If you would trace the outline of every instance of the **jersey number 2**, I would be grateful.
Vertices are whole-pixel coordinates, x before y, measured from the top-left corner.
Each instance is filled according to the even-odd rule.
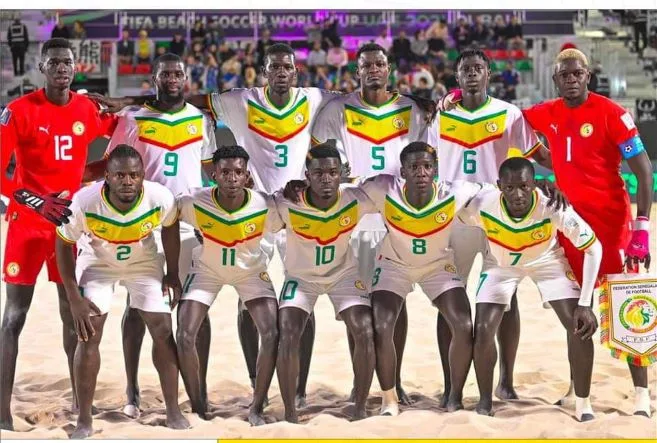
[[[116,254],[116,259],[119,261],[123,261],[128,259],[130,255],[131,251],[131,246],[122,245],[117,247]]]
[[[178,167],[178,154],[173,152],[165,153],[164,160],[164,164],[169,169],[164,170],[163,174],[166,176],[176,176]]]

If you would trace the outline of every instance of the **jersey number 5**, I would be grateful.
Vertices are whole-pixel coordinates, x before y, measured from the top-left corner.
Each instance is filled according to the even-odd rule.
[[[371,157],[373,161],[372,165],[372,169],[376,171],[384,170],[385,166],[384,146],[373,146],[371,149]]]
[[[72,137],[69,135],[65,135],[61,136],[54,136],[55,148],[55,160],[71,160],[73,159],[72,155],[67,153],[72,147]]]

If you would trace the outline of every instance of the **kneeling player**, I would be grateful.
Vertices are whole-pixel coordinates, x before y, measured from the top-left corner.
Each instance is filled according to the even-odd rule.
[[[284,263],[286,276],[280,299],[279,326],[280,341],[277,365],[278,378],[285,409],[285,420],[292,422],[298,421],[295,403],[295,393],[299,371],[299,351],[301,334],[319,296],[327,292],[332,302],[336,313],[345,323],[349,332],[355,339],[353,365],[355,376],[355,419],[366,418],[365,404],[372,381],[375,361],[371,309],[367,289],[358,272],[358,264],[349,243],[349,238],[355,227],[364,214],[376,212],[370,200],[363,192],[353,185],[340,185],[341,171],[340,155],[336,148],[325,143],[316,146],[309,151],[306,162],[306,174],[310,187],[304,191],[299,204],[277,197],[277,209],[287,229],[287,247]]]
[[[491,244],[490,255],[485,259],[477,293],[474,348],[474,363],[481,398],[476,408],[478,413],[488,415],[492,413],[492,386],[494,365],[497,357],[494,340],[503,314],[523,277],[529,277],[536,283],[543,301],[550,304],[567,332],[569,354],[574,358],[572,362],[576,397],[576,418],[582,422],[594,419],[589,398],[593,361],[593,343],[591,338],[597,328],[596,318],[590,306],[603,249],[588,224],[570,207],[561,212],[547,206],[548,198],[535,189],[533,165],[525,158],[510,158],[500,166],[498,185],[500,189],[482,193],[469,204],[462,221],[483,228]],[[584,275],[582,287],[578,285],[556,238],[557,230],[561,231],[577,248],[585,252]]]
[[[377,373],[383,394],[381,415],[397,415],[399,412],[395,389],[396,352],[393,338],[396,322],[407,294],[412,292],[414,284],[418,283],[434,305],[446,319],[453,337],[449,350],[451,388],[447,405],[449,411],[462,409],[462,391],[472,359],[472,323],[469,303],[462,280],[457,274],[452,251],[448,246],[452,222],[456,213],[482,189],[481,185],[462,181],[451,183],[446,182],[434,183],[437,162],[436,149],[423,142],[412,142],[401,151],[401,179],[388,175],[381,175],[363,182],[362,188],[373,201],[384,218],[388,233],[384,240],[372,283],[372,298],[375,339]]]
[[[96,183],[78,192],[72,199],[70,223],[59,227],[56,248],[57,261],[70,304],[79,340],[74,361],[75,387],[80,404],[80,414],[72,438],[84,438],[93,434],[91,409],[100,363],[99,346],[116,282],[121,282],[131,294],[130,301],[131,307],[138,309],[153,339],[153,360],[159,375],[166,407],[167,425],[175,429],[184,429],[190,426],[178,407],[178,365],[170,312],[182,292],[178,275],[179,231],[170,227],[175,223],[177,212],[174,197],[165,187],[153,182],[144,181],[144,167],[140,155],[130,146],[120,145],[109,155],[104,182]],[[159,225],[163,226],[162,234],[168,274],[164,277],[164,261],[158,253],[152,231]],[[168,304],[163,295],[163,286],[174,290],[174,301]],[[84,236],[89,240],[80,243],[81,252],[76,261],[73,250],[76,241]]]
[[[272,230],[271,225],[281,230],[282,226],[272,198],[245,188],[249,175],[247,168],[249,156],[241,146],[230,146],[217,150],[213,157],[217,187],[193,189],[191,196],[183,196],[178,199],[181,220],[192,225],[201,232],[204,238],[201,255],[194,263],[185,282],[181,305],[177,341],[182,374],[194,411],[204,418],[206,406],[201,394],[201,381],[199,375],[199,358],[196,346],[196,339],[203,320],[223,285],[233,285],[254,321],[262,340],[257,362],[255,390],[248,421],[253,425],[265,424],[262,413],[266,395],[274,373],[278,343],[277,304],[275,291],[267,273],[267,257],[260,245],[264,232]]]

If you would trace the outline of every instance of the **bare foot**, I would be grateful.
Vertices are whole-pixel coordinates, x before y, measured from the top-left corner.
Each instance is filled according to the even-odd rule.
[[[295,410],[294,412],[289,414],[287,412],[285,415],[285,420],[290,423],[298,423],[298,416]]]
[[[481,415],[492,416],[492,400],[490,400],[480,399],[480,400],[475,409],[478,414]]]
[[[440,399],[439,406],[440,409],[446,409],[447,407],[450,393],[451,392],[447,390],[445,391],[444,391]]]
[[[133,419],[138,419],[140,416],[140,411],[138,407],[132,404],[128,404],[124,406],[123,411],[124,414]]]
[[[447,400],[446,408],[448,412],[455,412],[455,411],[464,409],[463,403],[462,402],[462,398],[451,398]]]
[[[258,411],[252,408],[251,408],[249,412],[248,420],[252,427],[253,426],[261,426],[266,424],[266,420],[265,422],[262,412],[263,411]]]
[[[191,428],[191,426],[187,419],[184,417],[180,411],[177,411],[173,413],[167,413],[166,424],[168,428],[179,430],[187,429]]]
[[[8,431],[14,431],[13,423],[13,419],[10,415],[8,418],[0,420],[0,429]]]
[[[355,403],[355,396],[356,390],[355,392],[355,387],[352,387],[352,389],[349,398],[348,397],[347,402]]]
[[[495,391],[495,395],[498,399],[502,400],[506,400],[517,399],[519,398],[517,394],[512,386],[503,386],[502,384],[498,384]]]
[[[408,406],[412,405],[414,403],[406,393],[401,385],[397,385],[396,388],[397,396],[399,400],[399,403],[403,405]]]
[[[648,418],[650,418],[650,415],[646,412],[642,410],[641,411],[637,411],[632,415],[637,416],[642,416]]]
[[[297,409],[301,409],[307,407],[307,405],[306,396],[304,395],[302,396],[297,394],[295,400],[295,402]]]
[[[92,424],[82,424],[78,423],[75,429],[72,434],[71,433],[70,439],[84,439],[90,437],[93,433],[93,429],[91,425]]]
[[[365,408],[364,407],[361,409],[357,409],[355,410],[353,415],[351,421],[357,421],[368,418],[368,415]]]
[[[72,414],[77,415],[79,414],[79,407],[78,405],[74,403],[71,408],[71,410]],[[96,407],[92,405],[91,411],[92,415],[96,415],[100,413],[101,411]]]

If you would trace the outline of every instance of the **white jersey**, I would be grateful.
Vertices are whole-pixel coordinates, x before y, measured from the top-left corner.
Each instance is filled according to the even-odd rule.
[[[219,276],[228,280],[234,279],[239,274],[248,274],[266,271],[268,257],[259,245],[265,232],[281,230],[283,226],[274,205],[273,198],[252,190],[245,189],[245,201],[242,207],[235,211],[230,212],[222,208],[216,198],[216,187],[211,187],[194,189],[191,194],[182,196],[177,199],[181,220],[192,225],[202,233],[204,240],[199,261],[216,272]]]
[[[549,199],[540,191],[534,190],[532,194],[532,205],[529,213],[522,219],[514,219],[508,214],[500,190],[490,190],[481,193],[471,201],[459,216],[465,223],[481,227],[485,232],[490,244],[490,255],[486,260],[493,259],[495,265],[503,267],[527,265],[531,266],[563,257],[563,251],[558,242],[557,231],[561,231],[578,249],[585,250],[595,242],[596,236],[588,224],[570,207],[562,211],[548,206]]]
[[[57,228],[58,235],[67,242],[74,243],[84,236],[86,240],[78,243],[81,253],[93,259],[97,259],[113,267],[127,267],[134,263],[158,260],[157,246],[152,231],[159,226],[169,226],[176,222],[177,216],[177,209],[173,195],[168,189],[158,183],[147,181],[143,181],[143,191],[129,211],[121,212],[110,203],[104,181],[95,183],[78,191],[72,198],[70,222]]]
[[[425,122],[425,113],[417,107],[413,100],[395,93],[389,102],[377,107],[366,103],[358,91],[333,100],[320,112],[312,131],[313,143],[318,144],[334,138],[343,160],[350,162],[352,176],[367,177],[383,173],[395,175],[399,175],[401,166],[400,157],[401,151],[410,143],[416,141],[428,141],[428,128]]]
[[[276,196],[276,203],[279,215],[286,227],[286,235],[287,243],[284,264],[288,278],[299,278],[305,281],[320,284],[331,284],[345,272],[357,265],[349,240],[352,232],[364,214],[377,212],[372,202],[356,185],[340,185],[339,197],[335,204],[327,210],[318,209],[309,203],[305,191],[300,202],[296,204],[284,198],[279,192]]]
[[[289,102],[280,109],[268,99],[268,87],[259,87],[246,89],[235,89],[221,93],[214,93],[209,96],[209,106],[215,118],[224,122],[232,132],[238,145],[242,146],[250,156],[249,169],[254,180],[255,188],[268,193],[272,193],[284,187],[289,180],[303,179],[307,151],[310,147],[310,130],[319,111],[325,104],[339,95],[315,88],[291,88]]]
[[[442,112],[430,128],[429,144],[438,148],[439,176],[441,180],[451,181],[462,180],[473,182],[496,183],[500,166],[508,157],[510,148],[517,148],[523,156],[529,157],[542,146],[533,130],[524,118],[520,109],[511,104],[489,96],[487,100],[478,110],[470,111],[458,104],[453,110]]]
[[[119,144],[127,144],[133,147],[141,154],[144,164],[146,180],[155,181],[167,187],[175,195],[187,193],[193,188],[202,186],[201,162],[211,162],[216,145],[213,122],[197,108],[187,103],[183,109],[174,113],[163,112],[147,105],[137,108],[130,108],[122,114],[106,151],[106,156]]]
[[[378,210],[383,216],[388,232],[383,241],[381,252],[382,256],[404,266],[421,267],[440,260],[451,259],[452,251],[449,247],[449,239],[453,220],[459,212],[483,187],[479,184],[461,181],[452,183],[446,182],[433,182],[433,197],[425,207],[417,209],[406,200],[404,179],[388,175],[381,175],[369,179],[360,185],[363,190],[375,204]]]

